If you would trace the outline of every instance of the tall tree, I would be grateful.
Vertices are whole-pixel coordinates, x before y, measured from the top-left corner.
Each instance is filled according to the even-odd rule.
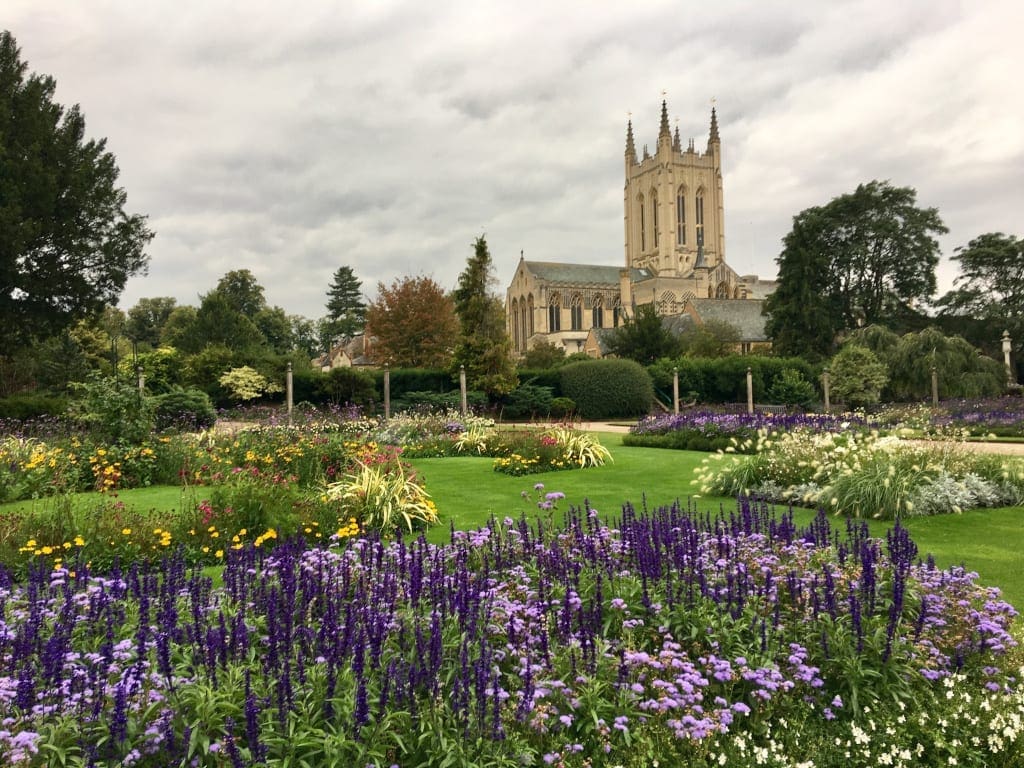
[[[453,360],[454,370],[464,365],[468,384],[471,389],[482,391],[493,397],[509,393],[517,386],[518,380],[511,354],[511,342],[507,332],[503,302],[488,289],[495,283],[492,260],[485,238],[480,235],[473,244],[474,251],[460,277],[453,297],[460,330]]]
[[[681,347],[678,337],[667,328],[659,315],[654,304],[643,304],[636,308],[635,316],[627,319],[622,326],[606,334],[604,339],[608,354],[637,361],[643,365],[648,365],[662,358],[675,357],[679,355]]]
[[[362,331],[366,320],[366,305],[361,294],[361,281],[356,277],[352,268],[348,266],[342,266],[335,271],[331,284],[327,292],[327,319],[331,335],[337,337],[351,337]]]
[[[267,306],[263,287],[249,269],[231,270],[220,278],[215,289],[225,300],[230,308],[251,320],[255,321],[256,315]]]
[[[177,306],[176,299],[172,297],[141,298],[135,305],[128,310],[125,332],[129,337],[140,344],[145,344],[152,348],[158,347],[162,330],[172,312]]]
[[[458,330],[453,303],[440,286],[430,278],[421,276],[396,279],[388,286],[378,282],[378,297],[367,307],[366,332],[374,337],[369,354],[375,362],[401,367],[445,368],[450,364]]]
[[[998,353],[1003,330],[1009,331],[1017,350],[1024,349],[1024,240],[1001,233],[987,233],[974,238],[967,245],[956,248],[953,260],[959,262],[961,274],[954,282],[954,289],[943,296],[936,304],[940,311],[940,319],[955,326],[955,332],[964,334],[970,341],[992,353]]]
[[[855,192],[835,198],[824,206],[807,209],[795,217],[792,231],[785,237],[783,250],[778,258],[780,286],[765,306],[770,318],[768,329],[780,354],[802,354],[820,357],[830,354],[840,334],[867,324],[900,321],[917,305],[928,300],[935,293],[939,245],[934,236],[948,232],[935,208],[918,208],[913,188],[891,186],[888,182],[874,181],[859,185]]]
[[[0,299],[0,325],[3,329],[0,355],[5,355],[34,338],[47,337],[116,302],[128,278],[145,270],[148,259],[143,250],[153,236],[144,217],[125,213],[126,193],[116,185],[119,172],[113,155],[105,150],[105,139],[85,141],[85,121],[77,105],[67,109],[54,102],[55,82],[51,77],[28,73],[12,34],[3,31],[0,35]]]

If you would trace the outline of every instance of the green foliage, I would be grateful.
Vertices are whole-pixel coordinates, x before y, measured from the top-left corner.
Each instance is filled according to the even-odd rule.
[[[501,406],[501,414],[504,419],[513,420],[544,418],[550,415],[552,408],[552,388],[534,385],[530,381],[522,384],[503,398]]]
[[[0,419],[4,419],[21,421],[49,416],[56,416],[64,413],[68,404],[66,397],[55,396],[38,393],[22,393],[0,399]]]
[[[948,337],[933,326],[916,333],[907,333],[901,337],[879,326],[869,326],[850,335],[847,344],[862,346],[871,350],[888,368],[889,380],[882,394],[886,400],[907,401],[931,399],[931,368],[935,368],[938,375],[939,397],[944,398],[972,398],[994,396],[1002,392],[1005,385],[1005,367],[997,361],[984,356],[960,336]]]
[[[539,340],[523,355],[518,364],[519,369],[548,369],[556,367],[566,362],[566,358],[564,346],[544,340]]]
[[[140,443],[148,437],[154,426],[153,400],[140,394],[135,382],[116,379],[93,373],[86,381],[73,385],[77,399],[72,402],[69,412],[86,427],[97,441],[114,443],[119,442]]]
[[[0,180],[0,272],[3,276],[0,298],[1,357],[36,339],[45,338],[71,326],[76,320],[97,314],[107,305],[115,304],[129,277],[144,271],[148,258],[143,251],[153,236],[143,216],[125,213],[126,193],[116,185],[119,173],[114,156],[106,150],[105,140],[85,139],[85,120],[77,105],[67,110],[52,100],[57,86],[50,76],[29,74],[13,36],[5,31],[0,32]]]
[[[456,314],[459,320],[460,331],[452,362],[452,370],[455,375],[464,367],[468,388],[486,392],[492,398],[507,394],[516,387],[518,380],[511,354],[511,343],[506,326],[503,301],[489,291],[495,280],[493,274],[493,263],[484,237],[480,235],[474,243],[474,252],[460,276],[453,297]]]
[[[1009,331],[1018,361],[1024,348],[1024,241],[1016,236],[999,233],[987,233],[974,238],[967,245],[956,248],[953,260],[959,262],[961,274],[954,281],[954,289],[943,296],[936,304],[940,311],[939,319],[949,328],[992,355],[1001,357],[1000,340],[1003,330]]]
[[[808,407],[816,398],[816,391],[814,385],[805,379],[799,370],[786,367],[771,385],[768,392],[769,402],[782,404],[804,408]]]
[[[638,305],[634,318],[627,317],[623,325],[606,334],[604,338],[609,355],[636,361],[646,366],[661,358],[667,358],[679,356],[681,349],[679,338],[666,327],[654,304]]]
[[[316,390],[318,395],[335,405],[353,404],[358,405],[367,405],[376,401],[377,397],[375,384],[373,376],[368,372],[349,367],[338,367],[327,372],[317,381]]]
[[[128,310],[124,332],[127,336],[146,348],[155,349],[160,345],[162,332],[170,316],[177,306],[176,298],[171,297],[141,298],[135,305]]]
[[[144,352],[138,355],[138,364],[142,366],[145,382],[146,391],[152,393],[163,393],[168,392],[182,384],[183,370],[183,357],[176,349],[168,347],[161,347],[149,352]]]
[[[829,363],[832,396],[852,409],[879,402],[881,391],[890,378],[886,366],[875,354],[865,347],[854,344],[846,344]]]
[[[651,378],[644,368],[634,360],[603,359],[571,363],[561,368],[561,389],[564,395],[575,402],[580,418],[596,420],[605,418],[638,416],[648,413],[652,407],[654,396]]]
[[[723,320],[710,319],[700,324],[691,324],[680,333],[679,338],[680,355],[688,357],[696,357],[709,358],[726,356],[734,352],[740,340],[740,334],[736,327]]]
[[[767,329],[779,354],[805,354],[817,359],[831,354],[838,334],[870,323],[906,322],[907,306],[930,299],[935,290],[935,270],[938,260],[938,243],[934,236],[948,232],[935,208],[917,208],[914,189],[893,187],[889,183],[874,181],[859,185],[855,192],[835,198],[824,206],[807,209],[795,217],[792,231],[784,238],[784,248],[778,259],[780,288],[767,300],[766,311],[770,317]]]
[[[235,367],[223,373],[217,381],[236,400],[242,402],[254,400],[266,394],[282,391],[280,385],[269,381],[265,376],[248,366]]]
[[[328,289],[327,315],[325,319],[327,327],[326,333],[332,337],[352,337],[363,329],[366,316],[366,305],[361,292],[361,283],[350,266],[341,266],[334,273],[331,284]]]
[[[203,391],[195,389],[177,389],[165,393],[154,398],[154,407],[155,425],[158,430],[176,429],[181,430],[199,430],[211,428],[218,418],[208,395]]]
[[[647,368],[656,388],[665,393],[672,392],[673,369],[678,369],[680,397],[684,400],[694,400],[704,403],[734,403],[746,401],[746,369],[751,368],[755,401],[764,402],[771,389],[787,370],[796,371],[807,383],[817,379],[819,369],[801,358],[764,357],[760,356],[731,355],[723,358],[680,358],[672,360],[661,360]]]
[[[226,303],[231,310],[255,322],[256,315],[267,306],[264,294],[264,290],[250,270],[246,269],[228,271],[220,278],[214,292],[218,294]]]

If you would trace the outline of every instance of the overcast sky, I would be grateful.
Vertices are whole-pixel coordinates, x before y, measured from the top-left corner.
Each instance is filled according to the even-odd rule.
[[[365,2],[219,2],[215,0],[4,0],[0,24],[14,35],[30,70],[54,76],[59,103],[81,105],[90,137],[105,137],[118,162],[130,212],[146,214],[154,232],[149,275],[131,279],[119,305],[124,309],[146,296],[172,296],[192,305],[230,269],[249,268],[265,288],[269,303],[313,318],[324,315],[325,290],[338,266],[351,265],[372,300],[378,281],[425,274],[451,289],[478,235],[486,234],[503,293],[520,259],[623,265],[623,155],[629,113],[639,147],[656,144],[662,92],[683,139],[705,147],[712,98],[717,108],[722,140],[727,261],[740,273],[774,277],[780,244],[795,214],[877,178],[917,189],[919,206],[937,207],[951,234],[941,239],[940,291],[948,290],[957,271],[948,258],[956,247],[989,230],[1024,235],[1024,4],[1017,0],[912,0],[708,2],[532,2],[372,0]]]

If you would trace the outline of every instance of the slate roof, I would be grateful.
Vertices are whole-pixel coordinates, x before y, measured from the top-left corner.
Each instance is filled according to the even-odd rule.
[[[538,278],[553,284],[578,284],[618,286],[621,267],[616,266],[524,261],[525,267]],[[647,269],[630,269],[631,279],[635,281],[647,279],[653,276]]]
[[[762,313],[764,300],[709,299],[693,298],[689,302],[703,321],[717,320],[729,323],[739,331],[740,340],[746,342],[760,342],[768,340],[765,330],[766,317]]]

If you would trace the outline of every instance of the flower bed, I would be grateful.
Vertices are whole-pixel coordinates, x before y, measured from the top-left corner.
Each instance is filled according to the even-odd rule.
[[[662,414],[648,417],[635,424],[623,439],[624,445],[706,451],[720,450],[732,445],[734,450],[745,451],[754,445],[750,441],[762,430],[787,431],[797,429],[806,429],[822,432],[836,432],[853,429],[862,430],[868,428],[868,422],[861,416],[847,414],[841,417],[821,414],[791,414],[747,413],[700,410],[689,410],[676,414]]]
[[[944,442],[925,447],[903,443],[895,437],[880,437],[876,431],[868,434],[818,432],[802,429],[789,432],[759,432],[757,439],[739,446],[735,456],[731,447],[706,458],[695,481],[702,493],[720,495],[748,495],[768,500],[823,508],[846,515],[891,519],[906,515],[934,515],[981,507],[1011,506],[1024,503],[1024,462],[997,455],[971,453],[955,442]]]
[[[84,567],[34,569],[27,585],[0,585],[0,700],[7,715],[0,733],[0,761],[7,765],[254,765],[434,765],[442,755],[454,765],[539,766],[764,765],[768,766],[1019,765],[1023,758],[1016,646],[1007,629],[1015,612],[961,569],[942,571],[916,561],[916,549],[902,528],[881,543],[853,525],[843,539],[822,516],[806,531],[745,502],[736,513],[713,520],[674,508],[641,515],[628,508],[614,528],[601,525],[594,514],[571,513],[564,528],[541,530],[510,520],[456,536],[450,546],[358,539],[341,548],[308,548],[295,540],[268,551],[250,546],[228,552],[221,589],[170,556],[155,573],[132,568],[96,578]]]

